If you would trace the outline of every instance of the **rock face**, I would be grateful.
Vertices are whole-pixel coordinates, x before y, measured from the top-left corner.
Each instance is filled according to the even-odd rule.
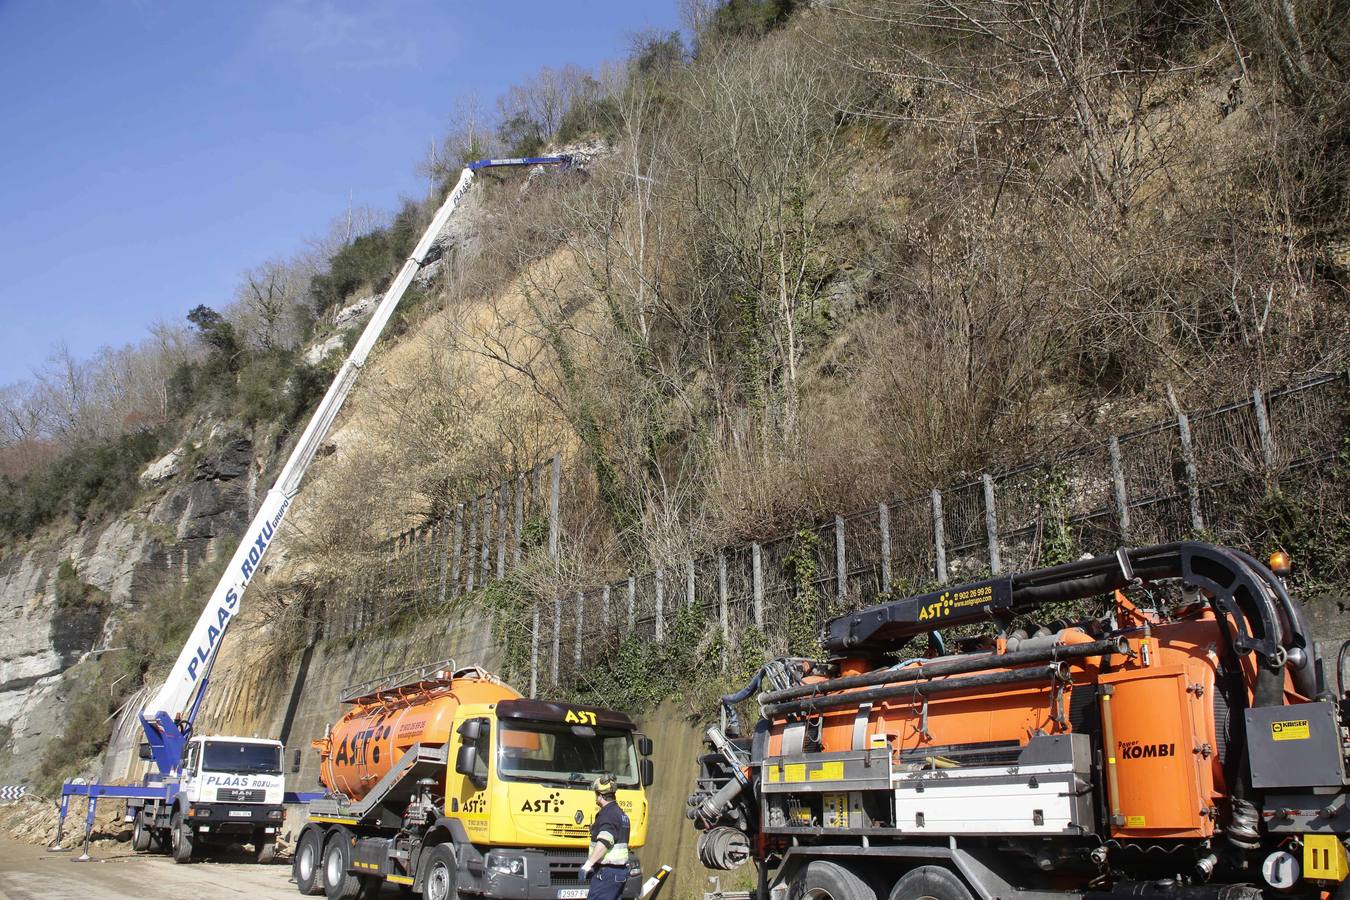
[[[0,783],[20,783],[36,766],[47,743],[61,733],[69,687],[64,676],[88,651],[103,648],[115,619],[135,607],[145,593],[185,579],[195,567],[221,552],[228,552],[248,522],[253,503],[247,475],[254,464],[252,443],[247,437],[234,437],[215,444],[188,473],[172,474],[181,467],[184,451],[175,451],[149,467],[157,473],[141,483],[161,486],[138,507],[113,518],[57,532],[55,527],[26,542],[0,550]],[[74,582],[89,587],[93,597],[72,601],[62,595],[59,575],[63,562],[73,568]]]

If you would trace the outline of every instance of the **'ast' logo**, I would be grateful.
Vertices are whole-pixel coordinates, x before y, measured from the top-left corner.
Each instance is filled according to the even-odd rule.
[[[597,718],[594,712],[579,710],[572,710],[568,709],[563,721],[572,724],[593,725],[597,725]]]
[[[941,617],[949,614],[952,606],[951,598],[949,593],[943,593],[938,600],[926,605],[921,609],[918,617],[920,621],[924,621]]]
[[[551,793],[545,798],[524,801],[520,811],[538,813],[557,813],[562,809],[561,794],[555,791]]]

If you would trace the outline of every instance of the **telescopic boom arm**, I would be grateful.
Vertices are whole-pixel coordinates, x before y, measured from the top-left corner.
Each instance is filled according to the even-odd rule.
[[[242,599],[286,515],[318,447],[329,432],[364,363],[414,277],[426,261],[427,253],[481,169],[506,166],[571,165],[570,156],[477,160],[464,168],[457,182],[375,310],[360,337],[313,414],[277,480],[264,499],[164,683],[141,711],[141,721],[157,766],[164,775],[177,768],[208,683],[210,669],[218,653],[223,635],[242,607]]]

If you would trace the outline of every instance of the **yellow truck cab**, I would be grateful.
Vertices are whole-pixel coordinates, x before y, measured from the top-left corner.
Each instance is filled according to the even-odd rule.
[[[652,783],[651,743],[625,714],[605,709],[522,699],[506,686],[500,699],[481,701],[483,690],[457,689],[452,677],[443,691],[428,690],[424,682],[380,705],[366,696],[321,746],[328,797],[310,803],[307,822],[298,838],[293,866],[297,887],[303,893],[349,898],[386,880],[439,900],[466,893],[505,900],[575,900],[588,894],[579,872],[589,850],[589,831],[598,809],[591,783],[605,773],[618,783],[616,801],[631,819],[630,849],[644,846],[648,824],[648,806],[644,788]],[[624,897],[636,897],[641,885],[641,866],[633,852]],[[396,736],[411,729],[444,740],[440,743],[416,742],[403,749]],[[359,801],[330,785],[369,786]]]

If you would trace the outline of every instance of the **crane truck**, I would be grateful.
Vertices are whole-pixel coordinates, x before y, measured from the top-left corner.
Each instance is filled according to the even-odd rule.
[[[507,900],[581,900],[588,892],[580,874],[596,812],[592,781],[603,774],[617,785],[616,801],[631,821],[630,848],[645,844],[649,806],[643,789],[652,783],[651,743],[625,714],[600,708],[527,699],[479,667],[458,668],[449,660],[348,687],[340,697],[350,707],[315,745],[320,755],[320,777],[326,796],[308,803],[308,818],[298,837],[292,865],[295,884],[302,894],[324,894],[331,899],[375,895],[384,882],[420,893],[430,900],[453,900],[460,892]],[[624,897],[637,898],[641,871],[636,856],[630,854]]]
[[[1217,898],[1350,895],[1345,839],[1350,832],[1345,691],[1338,652],[1335,672],[1328,672],[1302,609],[1286,590],[1287,556],[1274,554],[1269,566],[1236,549],[1189,541],[1131,549],[1046,569],[990,578],[885,602],[831,619],[820,632],[826,660],[784,658],[767,663],[743,692],[725,697],[726,727],[711,726],[686,814],[700,832],[699,853],[706,866],[726,870],[752,860],[758,871],[754,897],[853,900],[1163,896]],[[734,706],[757,691],[760,716],[749,735],[740,735]]]
[[[224,636],[241,611],[247,588],[259,571],[320,445],[328,434],[367,359],[413,279],[428,262],[434,243],[481,170],[506,167],[572,166],[572,156],[477,160],[467,165],[390,286],[311,417],[272,488],[266,494],[164,682],[138,713],[143,732],[142,758],[152,760],[155,768],[139,785],[117,785],[75,780],[63,785],[54,850],[63,850],[61,836],[72,796],[86,796],[85,848],[81,859],[89,859],[88,843],[100,797],[125,800],[125,819],[132,824],[133,845],[136,850],[168,849],[176,862],[189,862],[196,851],[211,844],[252,843],[258,861],[271,862],[286,803],[307,800],[307,795],[285,793],[281,766],[282,744],[275,740],[242,737],[196,735],[194,728]]]

